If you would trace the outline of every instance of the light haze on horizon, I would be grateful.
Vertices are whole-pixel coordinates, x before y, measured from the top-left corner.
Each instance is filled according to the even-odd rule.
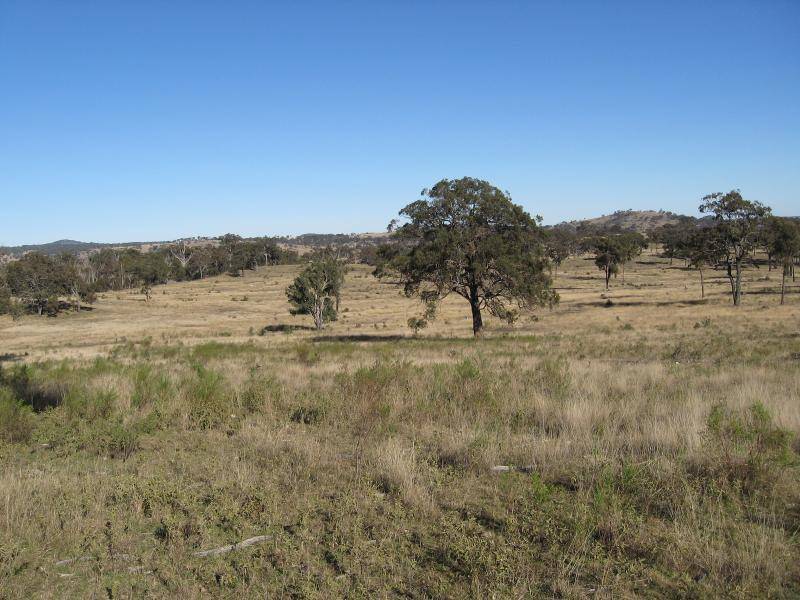
[[[7,0],[0,2],[0,246],[40,243],[66,238],[97,242],[149,241],[235,232],[246,236],[381,231],[403,206],[441,178],[480,177],[511,193],[513,200],[551,224],[629,209],[662,209],[695,216],[703,194],[740,188],[744,196],[771,205],[776,214],[800,214],[800,1],[710,2],[386,2],[308,3],[145,1],[132,2]]]

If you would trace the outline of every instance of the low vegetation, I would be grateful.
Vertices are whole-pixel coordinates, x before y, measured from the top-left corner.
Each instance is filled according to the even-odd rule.
[[[188,332],[89,346],[90,355],[65,346],[51,358],[3,363],[0,387],[0,506],[0,577],[12,597],[53,596],[281,595],[298,597],[415,595],[424,597],[638,595],[667,596],[793,596],[800,593],[798,530],[800,430],[796,293],[788,293],[785,314],[759,308],[763,295],[738,308],[728,307],[725,274],[708,276],[707,305],[691,305],[693,272],[647,255],[630,267],[625,287],[612,287],[613,308],[602,308],[591,259],[567,260],[560,275],[562,303],[533,323],[518,323],[516,336],[504,336],[502,323],[493,319],[481,340],[471,340],[471,320],[457,301],[443,303],[438,317],[417,337],[402,337],[416,305],[372,279],[367,268],[354,268],[342,293],[342,316],[322,338],[302,329],[275,329],[249,339],[247,318],[288,318],[283,290],[299,268],[280,267],[283,279],[272,285],[255,274],[229,280],[239,299],[246,289],[254,301],[234,303],[242,331],[220,341],[213,281],[182,284],[210,339],[193,341]],[[5,336],[16,348],[12,332],[21,327],[82,326],[123,301],[99,299],[91,316],[3,323]],[[193,554],[260,536],[268,539],[215,557]],[[372,305],[400,314],[378,332],[358,325],[386,319]],[[150,312],[170,299],[155,288]],[[275,292],[272,301],[253,292],[255,283]],[[748,279],[749,289],[762,290],[771,283]],[[657,280],[670,282],[666,288],[646,286]],[[684,304],[665,303],[677,294]]]
[[[439,226],[422,227],[416,211],[441,210],[438,191],[405,213],[413,224],[393,250],[376,253],[374,266],[347,265],[329,251],[307,256],[302,265],[267,265],[150,287],[146,302],[134,288],[98,292],[92,310],[45,319],[35,314],[0,316],[0,597],[556,597],[795,597],[800,595],[800,298],[792,280],[794,225],[765,220],[759,236],[777,232],[770,256],[757,243],[740,263],[739,305],[733,306],[729,274],[716,239],[723,229],[693,227],[672,247],[671,229],[654,246],[627,232],[547,235],[528,215],[517,215],[521,230],[493,232],[486,222],[468,218],[476,237],[443,235]],[[455,288],[477,284],[484,295],[501,276],[560,300],[502,307],[548,306],[510,318],[485,304],[478,338],[474,315]],[[537,268],[524,280],[517,262],[496,248],[505,235],[532,251]],[[476,265],[472,273],[489,279],[459,280],[436,257]],[[597,270],[601,242],[624,279]],[[445,184],[477,186],[514,213],[509,199],[477,181]],[[421,313],[418,297],[435,291],[436,318]],[[228,253],[241,242],[230,237],[219,246]],[[318,313],[325,327],[322,332],[308,318]],[[784,266],[784,276],[772,276],[771,263]],[[545,268],[548,258],[559,265],[557,276]]]

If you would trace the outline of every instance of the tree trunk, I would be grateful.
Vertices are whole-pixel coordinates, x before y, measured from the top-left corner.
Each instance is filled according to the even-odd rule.
[[[789,265],[783,265],[782,274],[781,290],[780,305],[784,305],[785,293],[785,284],[788,266]]]
[[[741,265],[737,261],[736,266],[735,286],[734,293],[734,305],[739,307],[741,300]]]
[[[473,327],[473,332],[474,336],[480,336],[483,325],[478,296],[476,287],[470,290],[470,303],[472,315]]]
[[[726,266],[727,274],[731,288],[731,293],[734,300],[735,305],[736,290],[735,283],[735,279],[732,270],[732,266],[729,261]]]
[[[701,299],[704,299],[704,285],[703,270],[699,269],[700,276],[701,290]]]
[[[323,315],[324,303],[319,302],[315,302],[313,315],[315,326],[317,330],[322,330],[324,326]]]
[[[609,288],[609,282],[611,273],[609,265],[606,265],[605,270],[605,289],[608,290]]]

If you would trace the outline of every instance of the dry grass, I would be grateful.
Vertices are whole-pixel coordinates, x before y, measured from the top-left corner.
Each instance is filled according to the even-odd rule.
[[[0,323],[3,344],[4,364],[5,395],[0,401],[0,597],[199,597],[203,596],[370,597],[797,596],[800,592],[800,480],[798,470],[800,419],[800,295],[794,287],[785,307],[777,306],[777,280],[764,269],[750,272],[744,307],[729,307],[723,279],[710,277],[708,303],[697,303],[697,275],[647,255],[607,294],[590,262],[574,258],[558,276],[562,304],[510,329],[492,321],[485,339],[471,340],[467,307],[453,299],[419,339],[412,339],[405,322],[421,308],[357,267],[347,282],[341,319],[322,334],[307,330],[257,332],[309,324],[288,314],[283,290],[295,271],[289,267],[268,268],[246,276],[164,286],[147,305],[135,294],[108,294],[91,313]],[[269,543],[212,559],[192,557],[191,552],[263,534],[272,536]],[[12,406],[7,391],[49,409],[35,414]],[[491,472],[494,465],[525,467],[505,473]],[[57,567],[56,560],[75,557],[89,558]]]

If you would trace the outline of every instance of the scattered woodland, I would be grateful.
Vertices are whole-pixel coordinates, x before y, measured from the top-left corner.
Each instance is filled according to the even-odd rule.
[[[477,179],[441,180],[402,210],[384,238],[304,239],[301,253],[279,238],[243,239],[231,233],[213,241],[159,244],[147,250],[108,247],[55,255],[31,251],[4,262],[0,282],[0,598],[57,597],[524,597],[797,597],[800,593],[800,291],[794,272],[800,258],[800,225],[733,190],[699,199],[701,219],[670,217],[649,230],[626,229],[624,220],[545,227],[496,187]]]

